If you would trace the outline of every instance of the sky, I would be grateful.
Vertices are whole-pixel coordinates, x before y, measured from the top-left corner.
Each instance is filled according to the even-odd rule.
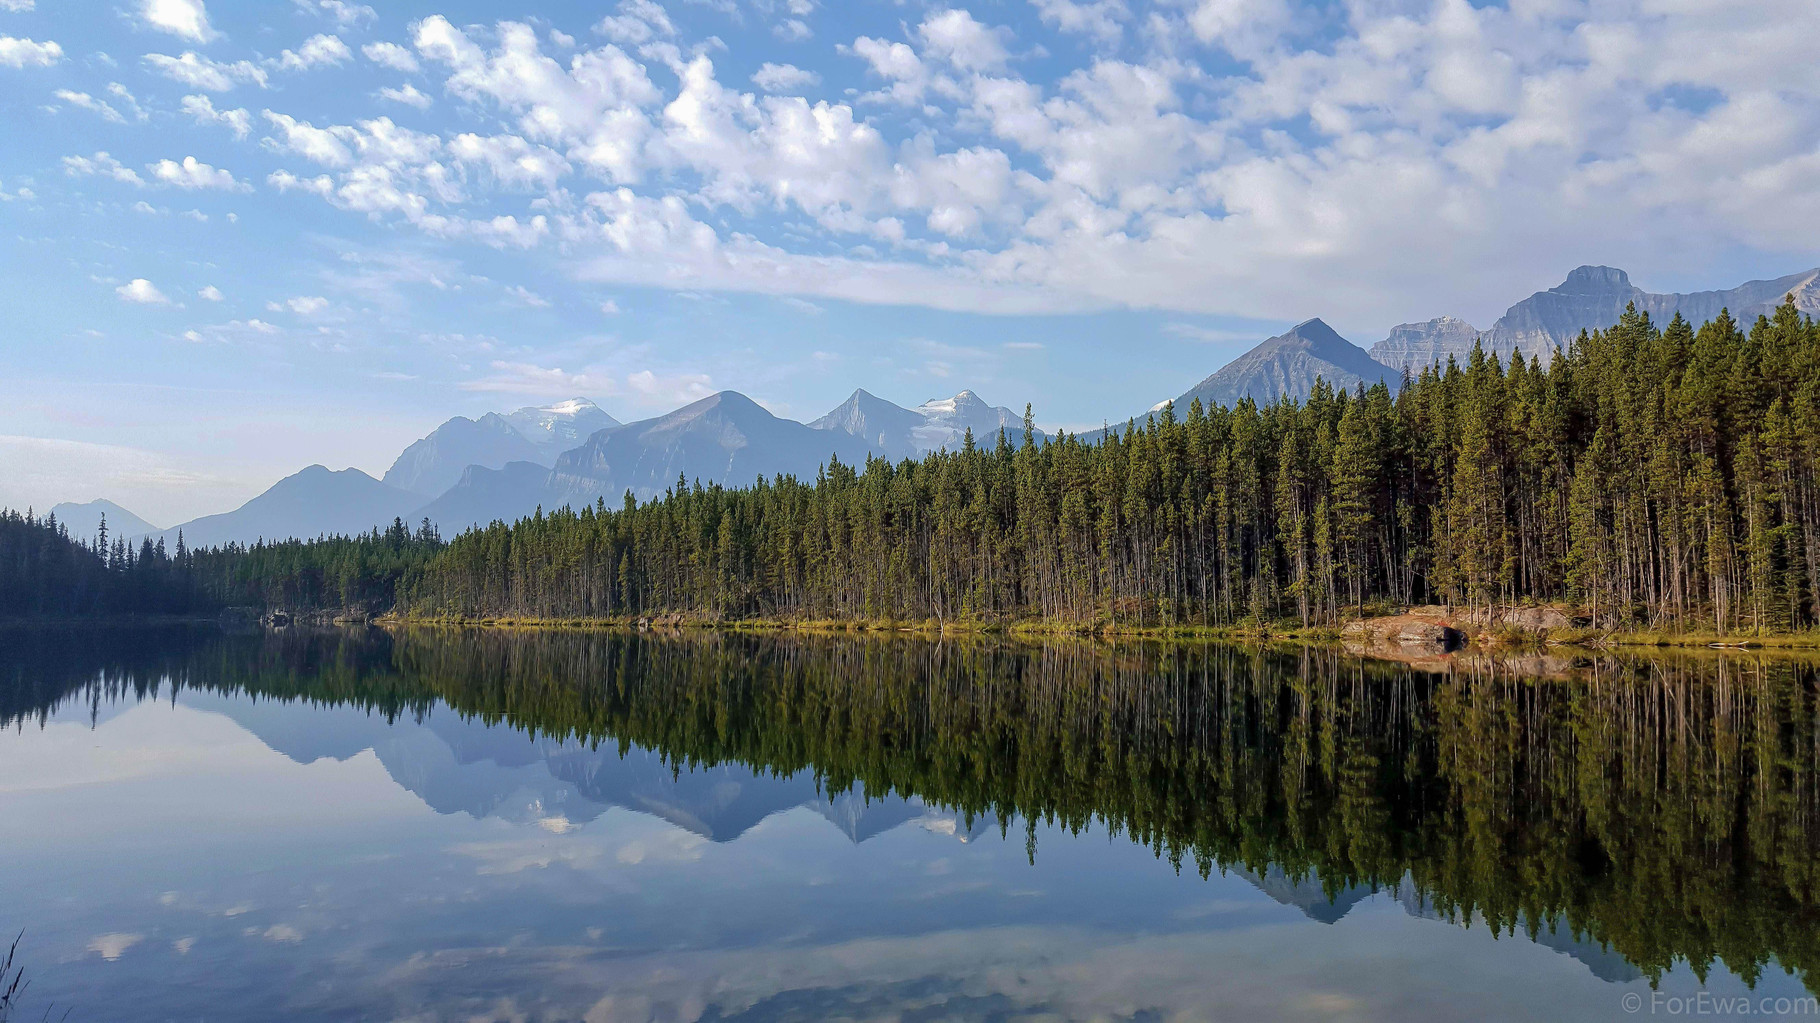
[[[520,3],[166,0],[0,0],[0,506],[110,497],[161,526],[229,508],[311,462],[381,473],[405,445],[447,419],[585,394],[629,422],[726,388],[742,391],[783,417],[815,419],[860,387],[906,406],[968,388],[1052,427],[1093,428],[1181,392],[1256,342],[1315,315],[1367,348],[1395,324],[1453,314],[1485,329],[1505,308],[1584,263],[1620,266],[1648,291],[1722,288],[1820,265],[1820,5],[1810,0],[1327,0],[636,0]]]

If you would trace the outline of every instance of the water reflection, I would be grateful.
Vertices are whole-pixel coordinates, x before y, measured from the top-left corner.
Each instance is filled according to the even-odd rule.
[[[673,890],[626,889],[646,910],[591,939],[621,950],[694,949],[663,964],[676,984],[641,981],[593,954],[542,941],[513,955],[511,978],[487,952],[516,930],[545,937],[567,925],[561,890],[503,895],[445,877],[413,895],[490,904],[487,922],[451,910],[427,916],[476,940],[398,958],[375,990],[405,990],[462,972],[470,1010],[508,993],[521,1010],[525,970],[583,988],[638,992],[606,1018],[814,1018],[939,1003],[943,1019],[1145,1006],[1080,997],[1108,961],[1167,974],[1188,947],[1230,963],[1272,945],[1253,930],[1244,949],[1216,936],[1257,925],[1258,903],[1214,896],[1245,884],[1334,933],[1278,947],[1269,975],[1297,965],[1324,979],[1359,960],[1352,923],[1425,947],[1384,914],[1505,939],[1486,962],[1522,974],[1519,944],[1572,956],[1591,981],[1811,978],[1820,928],[1815,881],[1820,764],[1815,669],[1803,661],[1709,657],[1517,665],[1461,661],[1441,673],[1348,658],[1333,651],[1219,647],[482,632],[293,632],[236,636],[145,631],[83,636],[7,632],[0,656],[0,718],[20,730],[77,717],[99,728],[148,700],[227,718],[296,765],[377,763],[392,781],[461,828],[516,825],[557,837],[627,810],[664,821],[611,851],[616,863],[683,862]],[[440,837],[441,847],[493,878],[606,854],[598,848],[541,845],[493,831]],[[810,843],[808,819],[878,853],[824,862],[787,895],[756,890],[768,871],[815,864],[765,860],[771,842]],[[1047,962],[1078,962],[1035,1001],[980,976],[984,942],[1009,942]],[[241,927],[233,904],[207,910],[270,955],[348,923],[271,917]],[[977,877],[929,845],[901,860],[914,834],[944,842],[1005,834],[1014,859]],[[342,843],[351,864],[363,855],[418,875],[440,860],[391,839]],[[832,941],[868,968],[829,972],[788,952],[805,941]],[[1183,888],[1133,874],[1133,842],[1184,873]],[[100,961],[128,963],[140,932],[119,930],[92,937]],[[733,1000],[701,1000],[744,970],[769,978]],[[701,843],[731,843],[717,903],[714,888]],[[1086,925],[1140,931],[1113,945],[1068,934]],[[1266,1004],[1295,1016],[1315,1009],[1280,992]],[[1532,1011],[1547,993],[1517,987],[1510,1004]],[[390,924],[378,948],[421,939]],[[196,885],[219,903],[237,897],[222,885]],[[967,927],[943,930],[958,905]],[[921,891],[910,907],[893,891]]]

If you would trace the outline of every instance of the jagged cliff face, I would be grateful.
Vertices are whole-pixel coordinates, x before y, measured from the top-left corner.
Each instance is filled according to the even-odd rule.
[[[1483,336],[1486,349],[1507,361],[1514,351],[1548,363],[1557,347],[1564,349],[1583,331],[1602,330],[1614,325],[1631,303],[1661,325],[1678,313],[1697,328],[1728,309],[1733,318],[1747,325],[1761,314],[1769,314],[1789,295],[1795,295],[1797,307],[1811,314],[1820,314],[1820,268],[1768,281],[1752,281],[1731,289],[1683,294],[1652,294],[1634,286],[1625,271],[1608,267],[1583,266],[1574,270],[1560,286],[1538,293],[1511,307]]]
[[[1400,324],[1392,329],[1387,337],[1368,350],[1371,358],[1398,371],[1408,367],[1414,373],[1434,364],[1444,364],[1450,356],[1458,357],[1469,350],[1480,332],[1470,324],[1453,316],[1443,316],[1425,322]]]

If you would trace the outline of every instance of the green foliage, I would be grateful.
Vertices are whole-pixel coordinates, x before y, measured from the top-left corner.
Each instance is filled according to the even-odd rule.
[[[404,574],[425,564],[444,544],[427,520],[414,533],[398,519],[387,529],[353,537],[334,537],[190,550],[180,537],[170,552],[161,541],[144,540],[135,548],[119,537],[108,541],[105,519],[94,541],[78,541],[55,518],[0,511],[0,616],[81,617],[115,614],[184,615],[215,612],[227,606],[280,607],[292,609],[389,608]]]
[[[1695,331],[1679,317],[1662,330],[1633,310],[1609,330],[1583,336],[1548,367],[1473,353],[1467,364],[1428,368],[1393,395],[1383,386],[1349,393],[1318,385],[1308,401],[1161,412],[1090,443],[1064,434],[1048,443],[974,442],[915,461],[828,466],[814,482],[779,476],[739,490],[681,481],[649,504],[563,510],[465,533],[408,580],[399,604],[422,616],[607,618],[678,612],[711,619],[1044,620],[1211,626],[1292,617],[1307,628],[1368,604],[1570,602],[1586,607],[1601,627],[1708,628],[1720,631],[1812,629],[1820,619],[1820,327],[1787,305],[1744,332],[1725,315]]]

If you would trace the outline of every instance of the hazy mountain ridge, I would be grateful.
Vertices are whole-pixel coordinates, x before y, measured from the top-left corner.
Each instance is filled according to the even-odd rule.
[[[863,464],[868,448],[864,440],[839,430],[819,430],[792,420],[781,419],[739,392],[722,391],[662,416],[598,432],[585,443],[559,457],[551,475],[550,490],[554,496],[576,504],[588,504],[602,498],[616,506],[628,490],[641,501],[657,496],[683,478],[690,482],[748,485],[759,478],[785,474],[812,480],[833,455],[853,465]]]
[[[475,419],[454,416],[426,437],[408,446],[383,476],[383,482],[427,497],[437,497],[459,482],[468,466],[499,469],[513,462],[532,462],[550,468],[562,452],[578,445],[594,432],[621,424],[588,399],[577,397],[547,406],[524,407],[510,413],[490,413]]]
[[[159,532],[159,528],[130,511],[111,501],[104,499],[81,503],[66,502],[55,505],[50,511],[65,528],[72,538],[87,541],[96,537],[100,523],[105,515],[110,537],[132,538]]]
[[[1023,415],[1005,407],[990,406],[973,391],[964,389],[949,399],[931,399],[910,410],[861,389],[824,416],[808,424],[813,429],[843,432],[862,440],[874,454],[893,460],[918,457],[940,449],[959,450],[969,429],[980,446],[993,446],[1001,429],[1016,443],[1022,443]],[[1047,439],[1046,432],[1035,430],[1037,439]]]
[[[1351,389],[1360,383],[1370,386],[1382,381],[1394,390],[1400,383],[1400,371],[1373,360],[1368,353],[1345,339],[1319,318],[1307,320],[1281,335],[1267,339],[1206,378],[1173,401],[1178,416],[1184,414],[1193,400],[1199,399],[1204,406],[1220,405],[1229,407],[1248,397],[1262,406],[1287,395],[1299,400],[1307,397],[1318,378],[1337,389]]]
[[[158,533],[169,548],[181,533],[189,547],[217,546],[231,542],[250,543],[260,539],[279,540],[339,534],[360,534],[408,515],[423,501],[419,496],[384,483],[354,468],[334,472],[319,464],[295,473],[231,512],[201,517]]]

